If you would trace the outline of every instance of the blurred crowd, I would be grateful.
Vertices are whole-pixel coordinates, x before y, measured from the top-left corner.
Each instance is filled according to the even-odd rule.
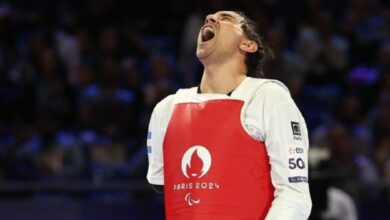
[[[202,1],[145,1],[139,2],[120,0],[53,1],[45,0],[27,1],[15,0],[0,3],[0,182],[8,180],[61,180],[82,179],[97,181],[144,179],[147,167],[146,137],[149,118],[154,105],[164,97],[175,92],[180,87],[197,86],[202,72],[202,67],[195,55],[197,35],[206,15],[219,10],[232,9],[242,10],[257,22],[260,30],[272,52],[264,67],[266,77],[280,80],[288,86],[295,101],[305,117],[310,133],[311,148],[320,150],[311,155],[313,173],[319,168],[319,160],[326,160],[332,174],[333,184],[348,193],[356,201],[390,198],[390,11],[388,1],[374,0],[299,0],[293,1],[271,0],[257,1],[253,0],[229,1],[218,0]]]

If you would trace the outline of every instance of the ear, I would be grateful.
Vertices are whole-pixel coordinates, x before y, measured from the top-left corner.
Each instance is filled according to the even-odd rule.
[[[257,51],[258,49],[258,44],[254,41],[246,39],[244,40],[243,40],[239,46],[240,49],[246,52],[252,53]]]

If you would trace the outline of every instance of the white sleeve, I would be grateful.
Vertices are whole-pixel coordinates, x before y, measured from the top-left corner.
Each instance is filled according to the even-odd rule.
[[[301,220],[309,218],[312,205],[310,195],[308,183],[308,134],[305,122],[302,116],[291,97],[288,91],[276,83],[265,83],[258,91],[248,107],[249,114],[254,116],[256,112],[256,123],[253,116],[249,121],[249,126],[257,127],[256,139],[260,139],[264,141],[270,161],[271,169],[271,177],[272,183],[275,188],[275,197],[269,212],[265,220],[284,220],[288,219]]]
[[[147,179],[150,184],[159,185],[164,185],[163,160],[163,142],[171,112],[172,100],[172,96],[169,96],[157,104],[152,113],[149,124],[149,128],[147,138],[147,148],[149,165],[148,166]]]
[[[275,188],[275,198],[266,219],[269,220],[277,220],[292,219],[296,220],[305,219],[309,217],[311,209],[311,201],[308,183],[308,136],[305,122],[294,103],[285,103],[275,109],[269,119],[265,143],[270,160],[271,168],[271,174],[272,182]]]

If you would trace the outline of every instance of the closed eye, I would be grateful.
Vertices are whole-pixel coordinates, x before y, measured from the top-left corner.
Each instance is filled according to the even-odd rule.
[[[233,20],[233,16],[232,15],[223,13],[224,14],[220,14],[220,20],[224,20],[231,21]]]

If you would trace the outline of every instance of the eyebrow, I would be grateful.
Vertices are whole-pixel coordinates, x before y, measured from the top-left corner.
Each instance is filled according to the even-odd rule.
[[[234,19],[234,16],[230,15],[232,14],[225,13],[221,13],[220,16],[224,18]]]

